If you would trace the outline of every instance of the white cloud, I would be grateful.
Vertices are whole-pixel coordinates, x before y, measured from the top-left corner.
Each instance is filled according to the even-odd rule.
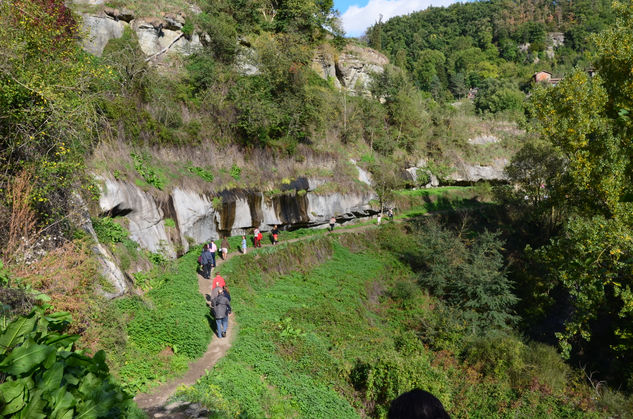
[[[411,13],[411,12],[423,10],[430,6],[447,6],[455,2],[455,0],[370,0],[366,6],[362,7],[352,5],[342,14],[341,18],[345,32],[349,36],[359,36],[363,34],[367,28],[377,22],[381,14],[383,23],[392,17]]]

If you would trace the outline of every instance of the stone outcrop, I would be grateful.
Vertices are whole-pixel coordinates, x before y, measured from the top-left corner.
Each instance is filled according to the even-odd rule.
[[[389,62],[386,56],[370,48],[349,44],[339,53],[325,47],[318,49],[312,62],[312,67],[324,80],[331,80],[334,85],[338,88],[344,88],[348,90],[350,94],[368,94],[372,74],[382,73],[385,67]]]
[[[139,45],[142,51],[148,56],[153,56],[168,52],[173,52],[188,56],[203,47],[198,33],[193,33],[189,40],[182,31],[178,30],[167,29],[167,27],[175,27],[169,24],[163,19],[135,19],[131,25],[138,38]]]
[[[73,207],[73,211],[70,213],[73,223],[87,233],[92,239],[94,243],[92,247],[92,251],[99,265],[100,272],[107,282],[111,284],[115,291],[111,292],[101,289],[100,292],[107,298],[114,298],[122,295],[128,290],[128,284],[126,276],[121,270],[110,253],[105,246],[100,243],[93,226],[87,207],[85,203],[79,194],[73,194],[71,198]]]
[[[293,229],[303,227],[316,227],[327,224],[333,215],[342,223],[375,214],[368,202],[376,197],[371,191],[322,194],[316,193],[313,188],[322,183],[314,180],[302,179],[296,183],[306,188],[298,191],[294,189],[270,197],[260,192],[239,190],[223,191],[218,194],[208,193],[201,194],[196,192],[175,188],[167,197],[157,198],[132,183],[119,181],[108,178],[98,178],[101,188],[100,205],[101,214],[125,218],[130,237],[144,249],[154,252],[159,252],[169,257],[175,257],[179,253],[187,251],[191,244],[199,244],[224,235],[236,235],[248,233],[255,227],[267,232],[276,224],[283,229]],[[165,222],[168,218],[174,221],[175,227],[167,227]]]
[[[237,48],[237,51],[235,61],[236,68],[239,74],[246,76],[251,76],[260,74],[259,61],[259,57],[256,50],[249,44],[243,41],[239,41]]]
[[[495,159],[491,165],[485,165],[487,166],[465,163],[461,163],[456,166],[454,172],[449,175],[448,180],[455,182],[466,182],[489,181],[501,181],[506,179],[504,172],[504,168],[508,165],[509,161],[506,159]]]
[[[388,59],[382,54],[370,48],[353,45],[348,45],[343,51],[336,64],[337,77],[343,86],[352,91],[368,91],[371,75],[377,73],[382,73],[385,67],[388,63]]]
[[[123,21],[120,21],[105,14],[96,16],[88,15],[84,15],[83,20],[83,31],[85,35],[82,41],[83,48],[89,53],[97,56],[101,56],[105,47],[110,40],[122,37],[125,29],[129,24]]]
[[[128,182],[121,182],[106,178],[101,178],[102,187],[99,203],[102,213],[106,213],[112,216],[125,215],[127,222],[127,228],[130,233],[130,238],[135,241],[143,248],[152,252],[161,253],[169,257],[175,257],[174,243],[172,243],[167,233],[165,223],[165,213],[158,202],[152,196],[135,185]]]
[[[106,7],[101,13],[95,15],[89,14],[83,14],[83,31],[85,35],[82,41],[83,46],[86,51],[97,56],[101,56],[105,47],[110,40],[121,38],[126,28],[132,29],[136,34],[141,50],[149,57],[159,56],[169,53],[177,53],[183,55],[189,55],[202,48],[204,42],[208,35],[195,32],[188,36],[182,31],[186,19],[183,14],[169,13],[159,18],[136,18],[133,12],[125,8],[119,9]]]
[[[429,183],[423,186],[428,188],[440,186],[441,183],[449,184],[453,183],[487,181],[502,181],[506,180],[504,169],[509,164],[509,160],[504,158],[497,158],[489,165],[484,165],[474,164],[462,161],[455,162],[450,173],[442,183],[435,174],[429,172],[430,178]],[[418,170],[426,168],[427,164],[426,160],[422,159],[414,166],[405,169],[404,176],[405,179],[415,185],[418,185]],[[481,137],[481,141],[489,141],[484,143],[489,143],[491,139],[496,137],[486,137],[486,140]]]

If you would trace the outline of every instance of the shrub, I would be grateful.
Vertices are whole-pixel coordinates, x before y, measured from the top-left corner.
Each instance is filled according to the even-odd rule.
[[[186,168],[189,172],[198,176],[202,179],[208,182],[212,182],[214,180],[214,176],[212,172],[207,169],[200,167],[189,165]]]
[[[100,218],[93,218],[92,221],[95,232],[100,242],[105,244],[112,243],[121,243],[128,238],[128,233],[126,229],[109,217],[104,217]]]
[[[149,185],[153,186],[158,189],[162,190],[166,185],[166,180],[164,176],[161,171],[155,168],[151,164],[151,158],[147,155],[142,155],[134,153],[129,154],[132,158],[134,165],[134,167],[137,172]]]
[[[230,170],[230,174],[235,180],[239,180],[241,176],[242,169],[238,166],[235,164],[233,164]]]
[[[507,381],[514,384],[518,383],[526,372],[525,353],[528,348],[520,339],[510,334],[494,332],[483,336],[471,336],[467,342],[463,352],[463,359],[470,364],[478,367],[485,374],[501,381]]]
[[[68,313],[54,313],[45,316],[43,308],[38,308],[27,316],[21,316],[10,323],[0,336],[0,371],[3,375],[3,381],[0,385],[0,415],[19,417],[128,417],[133,409],[132,399],[110,376],[103,351],[99,351],[91,358],[71,349],[73,344],[80,336],[60,334],[70,321]]]

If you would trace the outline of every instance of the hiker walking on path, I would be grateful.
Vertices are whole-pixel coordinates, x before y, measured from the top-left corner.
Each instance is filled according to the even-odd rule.
[[[392,208],[389,208],[388,212],[388,216],[391,222],[393,222],[394,217],[394,213]]]
[[[242,239],[241,246],[242,254],[246,254],[247,248],[247,243],[246,236],[244,235],[242,235]]]
[[[212,259],[212,267],[215,268],[216,266],[216,260],[215,260],[217,249],[217,245],[213,242],[215,241],[211,241],[209,245],[209,249],[211,253]]]
[[[214,300],[218,295],[220,289],[225,288],[225,292],[226,290],[226,284],[224,279],[218,272],[217,274],[213,279],[211,285],[211,291],[210,295],[212,306]],[[228,298],[229,298],[230,301],[230,295]]]
[[[227,238],[225,236],[222,240],[221,245],[221,251],[222,259],[226,261],[228,250],[230,247],[230,245]]]
[[[382,212],[380,212],[377,216],[377,224],[380,225],[381,223],[382,216]]]
[[[329,221],[329,229],[331,233],[334,229],[336,222],[336,218],[333,216],[332,216]]]
[[[213,265],[214,259],[209,249],[208,244],[205,244],[201,255],[199,259],[201,264],[202,264],[203,268],[202,276],[206,279],[210,279],[210,273],[212,265]]]
[[[278,244],[278,240],[279,230],[277,225],[274,225],[274,227],[271,232],[273,241],[272,244],[274,245]]]
[[[217,335],[220,339],[225,337],[228,329],[228,316],[230,312],[230,301],[228,297],[224,293],[223,288],[219,288],[217,297],[213,301],[213,313],[216,320],[217,331]]]
[[[262,235],[259,229],[259,228],[256,227],[253,232],[254,236],[254,247],[256,248],[261,247],[261,243]]]

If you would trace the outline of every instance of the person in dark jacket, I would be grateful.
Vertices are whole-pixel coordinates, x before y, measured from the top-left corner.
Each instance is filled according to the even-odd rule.
[[[218,295],[213,301],[213,313],[216,320],[217,330],[217,334],[219,338],[225,337],[228,329],[228,317],[231,310],[230,307],[230,301],[223,289],[219,289]]]
[[[402,394],[392,401],[387,416],[388,419],[451,419],[439,399],[428,392],[420,389],[415,389]]]
[[[202,253],[200,257],[200,261],[203,267],[203,271],[202,276],[206,279],[210,279],[210,273],[212,266],[213,262],[213,258],[211,253],[209,250],[209,246],[205,243]]]

